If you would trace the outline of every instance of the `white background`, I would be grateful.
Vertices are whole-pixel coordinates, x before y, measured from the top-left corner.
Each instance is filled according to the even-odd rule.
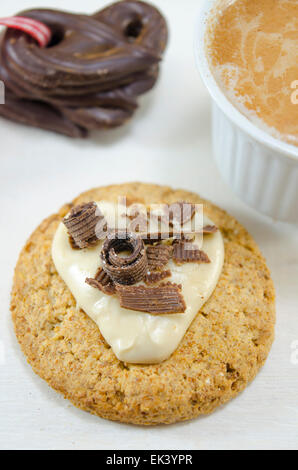
[[[200,1],[162,0],[155,2],[166,16],[170,30],[170,41],[164,61],[160,81],[154,90],[142,99],[142,106],[132,121],[121,129],[100,134],[88,140],[78,141],[0,120],[0,189],[1,193],[0,228],[0,267],[1,271],[0,294],[0,448],[71,449],[212,449],[216,448],[281,449],[298,449],[298,355],[290,348],[298,338],[298,228],[271,221],[251,210],[238,200],[220,178],[212,158],[210,131],[210,99],[196,71],[193,54],[194,24]],[[84,190],[95,186],[137,180],[171,185],[199,192],[237,217],[254,236],[267,259],[277,289],[277,316],[276,339],[267,363],[255,380],[240,396],[212,415],[176,425],[142,428],[105,421],[76,409],[34,374],[21,353],[13,332],[9,310],[9,298],[14,265],[26,239],[43,218]],[[11,0],[1,4],[1,17],[32,6],[61,7],[62,1]],[[73,11],[93,12],[108,2],[100,0],[63,0],[63,8]]]

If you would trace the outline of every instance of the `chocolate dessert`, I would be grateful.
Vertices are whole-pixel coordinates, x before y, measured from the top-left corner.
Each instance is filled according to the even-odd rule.
[[[158,78],[159,64],[167,42],[167,29],[166,22],[156,8],[143,2],[130,0],[115,3],[92,15],[75,14],[53,10],[33,9],[20,14],[25,17],[41,22],[50,28],[52,36],[48,46],[43,48],[29,35],[16,29],[7,29],[2,35],[0,43],[0,78],[5,84],[5,105],[0,105],[0,115],[10,120],[60,133],[72,137],[86,137],[91,130],[112,128],[122,125],[132,116],[137,107],[137,97],[151,89]]]

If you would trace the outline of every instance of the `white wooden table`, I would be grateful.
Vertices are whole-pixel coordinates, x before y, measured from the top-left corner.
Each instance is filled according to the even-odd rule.
[[[45,132],[26,128],[0,120],[0,186],[1,196],[0,267],[1,271],[0,300],[0,448],[71,449],[212,449],[216,448],[231,449],[239,448],[254,449],[298,449],[298,228],[271,222],[242,204],[222,181],[212,159],[210,136],[210,100],[197,74],[193,56],[193,27],[200,0],[161,0],[156,1],[168,19],[171,39],[162,68],[161,78],[155,90],[144,98],[141,108],[131,123],[116,131],[103,133],[92,139],[84,141],[74,141]],[[277,316],[276,339],[267,363],[254,382],[236,399],[210,416],[177,425],[142,428],[105,421],[74,408],[32,372],[21,352],[14,335],[9,312],[9,299],[13,270],[20,250],[26,239],[41,220],[82,191],[95,186],[131,180],[140,180],[170,185],[199,192],[237,217],[255,237],[268,261],[277,291]],[[64,9],[94,11],[108,2],[89,0],[84,3],[74,0],[63,0]],[[12,0],[1,5],[1,17],[32,6],[32,0]],[[61,7],[61,0],[39,0],[39,6]]]

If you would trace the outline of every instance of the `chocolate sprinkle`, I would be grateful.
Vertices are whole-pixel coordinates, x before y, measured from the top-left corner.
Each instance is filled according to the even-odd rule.
[[[171,256],[172,252],[172,247],[167,245],[157,245],[153,246],[149,246],[146,248],[146,252],[148,261],[148,267],[149,271],[153,271],[162,269],[168,262]]]
[[[134,286],[122,286],[116,285],[116,289],[119,299],[121,307],[127,309],[153,314],[165,314],[184,313],[186,309],[186,305],[182,295],[181,294],[181,286],[173,283],[167,282],[169,283],[163,283],[156,287]]]
[[[171,276],[171,272],[170,270],[166,270],[164,271],[159,271],[151,272],[147,273],[147,274],[144,281],[148,285],[155,284],[165,279],[166,278]]]
[[[173,247],[173,259],[176,264],[181,264],[189,262],[206,263],[210,263],[210,259],[206,253],[198,248],[197,245],[189,243],[185,243],[176,243]]]
[[[86,278],[85,282],[91,286],[98,289],[104,293],[108,295],[111,295],[116,293],[116,291],[115,286],[113,281],[104,270],[100,267],[97,272],[95,276],[95,278]]]
[[[82,249],[97,244],[102,235],[98,229],[98,227],[104,227],[106,224],[104,217],[95,202],[89,202],[74,207],[68,216],[64,217],[63,222],[67,229],[71,240],[71,246]]]
[[[116,282],[120,284],[130,285],[143,280],[148,270],[148,265],[145,247],[141,238],[135,234],[126,232],[112,232],[107,237],[102,248],[101,255],[104,271]],[[128,251],[131,253],[126,257],[118,256],[121,251]]]

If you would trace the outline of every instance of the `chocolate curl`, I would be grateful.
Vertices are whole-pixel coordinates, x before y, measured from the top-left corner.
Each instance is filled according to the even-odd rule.
[[[86,278],[85,282],[91,286],[98,289],[104,293],[108,295],[113,295],[116,291],[115,286],[113,281],[104,270],[100,267],[97,272],[95,276],[95,278]]]
[[[149,246],[146,248],[146,252],[148,261],[148,267],[149,271],[153,271],[161,269],[167,264],[171,256],[172,252],[172,247],[167,245],[158,245],[154,246]]]
[[[134,284],[144,279],[148,270],[148,263],[145,248],[142,239],[135,234],[126,232],[113,232],[108,235],[105,241],[101,252],[102,266],[104,270],[113,280],[115,282],[126,285]],[[125,258],[118,255],[122,251],[129,251],[131,254]]]
[[[116,285],[117,294],[122,308],[148,313],[156,315],[161,314],[165,314],[184,313],[186,309],[186,305],[182,295],[181,294],[181,286],[173,283],[168,282],[161,284],[157,287],[131,286],[124,286]]]
[[[183,241],[182,243],[178,243],[174,244],[173,249],[173,259],[176,264],[181,264],[189,262],[206,263],[210,263],[210,259],[206,253],[198,248],[197,245],[188,243],[186,245]]]
[[[96,244],[99,240],[97,233],[97,225],[105,224],[105,219],[95,202],[90,202],[88,203],[84,203],[73,208],[68,216],[63,219],[63,222],[66,227],[71,238],[71,244],[73,248],[76,247],[82,249]]]
[[[166,278],[171,276],[171,272],[170,270],[167,270],[163,271],[149,272],[146,276],[144,282],[148,285],[156,284]]]

